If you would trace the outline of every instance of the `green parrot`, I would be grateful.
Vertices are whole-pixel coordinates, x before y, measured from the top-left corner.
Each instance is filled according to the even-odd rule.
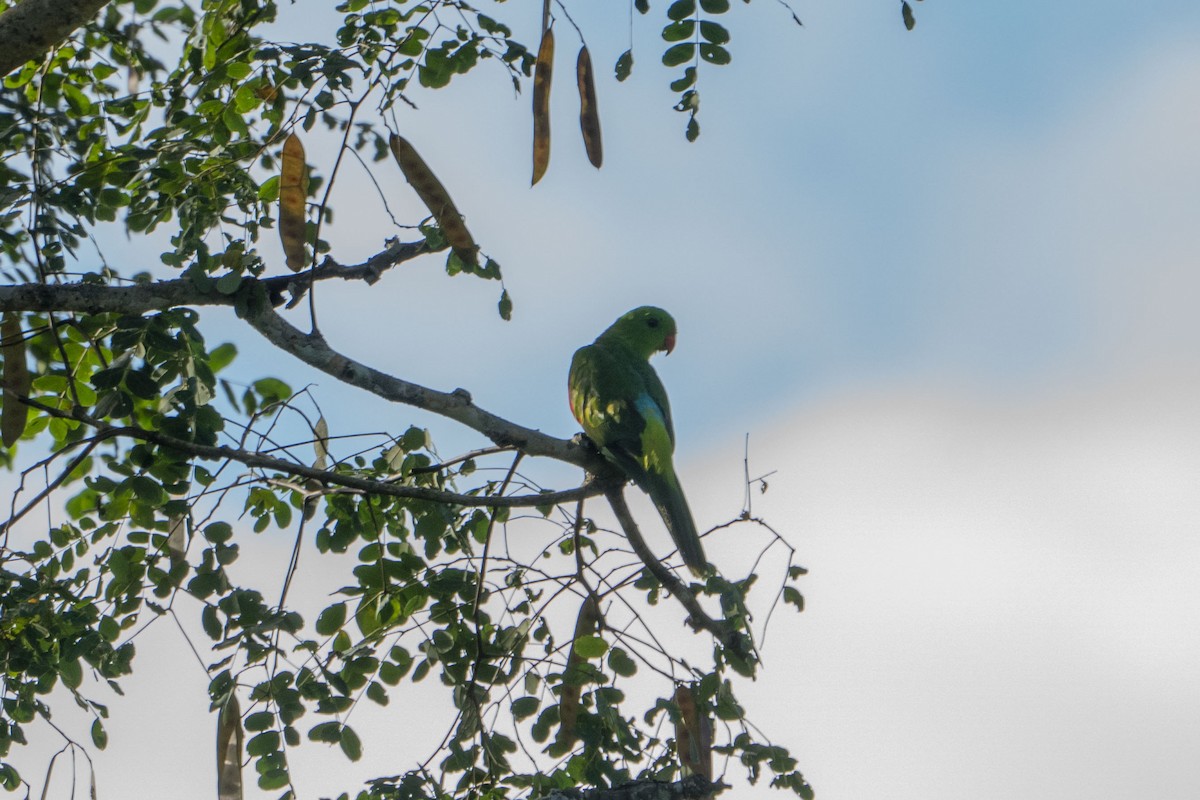
[[[674,434],[667,393],[648,359],[656,351],[672,352],[676,337],[676,323],[665,310],[645,305],[623,315],[590,345],[580,348],[572,358],[568,383],[571,412],[603,454],[652,499],[684,561],[694,574],[702,576],[708,568],[698,533],[673,466]]]

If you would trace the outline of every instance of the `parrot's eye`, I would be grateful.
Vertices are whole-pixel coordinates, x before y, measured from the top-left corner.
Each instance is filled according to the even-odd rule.
[[[657,328],[659,324],[659,320],[654,317],[650,317],[647,321],[648,326],[651,328]]]

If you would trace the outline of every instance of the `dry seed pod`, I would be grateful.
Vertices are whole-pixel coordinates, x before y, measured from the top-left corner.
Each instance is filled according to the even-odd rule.
[[[467,264],[476,264],[478,248],[453,201],[440,181],[409,142],[398,134],[391,134],[389,145],[395,159],[407,180],[431,213],[454,252]]]
[[[240,800],[243,796],[243,786],[241,768],[243,745],[243,732],[240,715],[240,706],[235,695],[231,694],[226,703],[219,709],[216,752],[217,760],[218,800]]]
[[[535,66],[533,96],[533,171],[532,184],[536,184],[542,178],[548,166],[550,155],[550,109],[549,105],[554,53],[554,38],[552,28],[547,28],[543,33]]]
[[[297,134],[291,133],[286,140],[283,147],[279,197],[279,230],[287,265],[293,272],[302,270],[307,262],[305,251],[306,229],[307,169],[303,145]]]
[[[594,78],[594,73],[588,49],[585,44],[579,52],[577,63],[577,80],[580,98],[580,124],[585,148],[590,162],[596,169],[601,167],[603,158],[601,132]]]
[[[28,418],[29,407],[20,400],[17,396],[28,396],[31,388],[31,378],[27,367],[25,342],[19,315],[9,312],[4,314],[0,328],[3,344],[3,394],[0,412],[0,440],[6,448],[15,444],[24,432]]]
[[[581,693],[581,685],[574,680],[584,659],[574,648],[574,642],[584,637],[592,635],[599,628],[602,618],[598,603],[593,595],[589,595],[583,602],[577,620],[572,646],[563,675],[563,682],[560,689],[559,712],[559,730],[556,737],[556,744],[568,748],[576,738],[575,728],[578,717]]]
[[[674,699],[680,710],[680,721],[676,725],[676,741],[677,753],[685,775],[698,774],[712,781],[712,743],[711,724],[706,716],[701,715],[695,701],[693,684],[681,684],[676,687]]]

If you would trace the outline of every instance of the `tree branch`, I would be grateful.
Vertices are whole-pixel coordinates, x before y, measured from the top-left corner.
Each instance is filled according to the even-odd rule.
[[[274,305],[282,303],[285,291],[297,299],[316,281],[333,279],[358,280],[373,284],[386,269],[433,251],[423,240],[413,242],[393,241],[387,248],[361,264],[343,266],[329,259],[313,269],[299,273],[262,278],[245,277],[237,292],[227,294],[217,291],[214,280],[207,285],[190,278],[175,279],[121,286],[92,283],[0,285],[0,311],[107,313],[139,314],[182,306],[235,305],[238,295],[260,284]]]
[[[499,446],[517,448],[528,455],[550,457],[596,472],[603,470],[604,463],[599,456],[573,442],[559,439],[506,420],[475,405],[466,389],[457,389],[448,393],[427,388],[389,375],[334,351],[319,333],[306,334],[293,326],[269,308],[261,308],[246,320],[266,338],[281,349],[342,382],[359,388],[391,401],[414,406],[447,417],[479,432]]]
[[[689,613],[688,623],[694,628],[707,630],[727,648],[740,654],[745,648],[736,630],[726,622],[713,619],[703,608],[693,593],[660,562],[646,544],[624,498],[624,485],[620,485],[606,490],[605,495],[634,551],[655,578],[680,602]]]
[[[0,14],[0,76],[5,76],[28,61],[39,60],[48,51],[58,45],[77,29],[91,20],[111,0],[23,0]]]
[[[693,774],[677,782],[666,782],[647,780],[638,780],[617,786],[582,790],[578,789],[569,789],[557,790],[543,796],[538,800],[699,800],[710,797],[730,787],[720,782],[712,782],[700,775]]]
[[[323,483],[342,486],[367,493],[472,507],[531,507],[564,503],[604,493],[609,484],[606,479],[594,479],[575,489],[529,495],[500,496],[492,495],[469,495],[425,487],[398,484],[318,469],[262,454],[225,446],[206,445],[181,439],[137,426],[114,426],[78,411],[67,413],[33,400],[21,398],[29,405],[51,415],[78,420],[97,430],[100,439],[124,437],[147,442],[204,459],[237,462],[253,468],[273,470]]]
[[[281,303],[285,291],[298,298],[314,281],[336,278],[374,283],[384,270],[433,250],[424,242],[393,242],[388,248],[360,265],[342,266],[330,260],[307,272],[261,279],[246,277],[237,291],[228,295],[189,279],[178,279],[128,286],[77,283],[53,285],[33,284],[0,287],[0,311],[111,313],[137,314],[181,306],[235,305],[239,296],[252,296],[263,286],[273,306]],[[430,389],[386,374],[333,351],[320,333],[304,334],[268,307],[261,304],[246,319],[258,332],[282,350],[341,381],[391,401],[407,404],[445,416],[477,431],[501,447],[516,447],[528,455],[554,458],[596,472],[604,471],[604,462],[598,455],[578,445],[511,422],[475,406],[466,390],[460,388],[448,393]]]

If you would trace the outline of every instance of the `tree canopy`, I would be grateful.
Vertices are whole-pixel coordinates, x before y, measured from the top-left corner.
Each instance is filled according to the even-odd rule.
[[[175,623],[208,671],[221,797],[241,797],[247,762],[260,789],[298,797],[288,760],[313,743],[336,745],[353,762],[370,746],[355,730],[354,709],[364,702],[385,706],[423,682],[444,690],[453,708],[435,752],[407,754],[391,775],[346,788],[344,798],[538,797],[573,787],[610,787],[618,798],[647,780],[682,797],[705,797],[715,781],[764,781],[802,797],[813,796],[793,757],[752,725],[735,689],[758,668],[755,634],[777,604],[804,607],[791,548],[747,510],[730,525],[759,527],[786,579],[760,588],[755,573],[686,582],[647,547],[624,499],[622,481],[585,441],[548,437],[534,420],[510,421],[476,405],[468,391],[430,389],[348,357],[323,336],[311,300],[324,282],[350,281],[368,291],[413,259],[443,259],[447,272],[497,282],[497,313],[514,313],[499,263],[472,238],[458,207],[471,188],[444,186],[396,122],[417,93],[445,88],[458,76],[488,65],[533,91],[533,182],[549,168],[549,92],[571,90],[553,81],[555,42],[579,41],[575,73],[586,156],[598,168],[604,160],[593,61],[566,3],[544,3],[537,45],[514,38],[513,17],[539,11],[521,3],[481,9],[458,0],[343,2],[327,42],[288,42],[286,20],[303,7],[258,0],[0,1],[0,241],[3,383],[0,461],[12,471],[10,512],[0,526],[0,783],[13,790],[29,785],[10,757],[63,702],[88,711],[91,731],[58,730],[67,748],[104,749],[112,698],[139,668],[135,639],[148,626]],[[425,427],[331,437],[317,396],[261,371],[243,381],[227,378],[238,348],[200,334],[205,311],[224,306],[282,353],[376,400],[419,408],[478,435],[478,449],[443,458]],[[662,52],[688,140],[700,134],[698,80],[733,59],[729,0],[632,1],[631,20],[661,28]],[[381,232],[373,257],[344,264],[326,239],[343,204],[337,180],[351,160],[389,181],[402,174],[430,212]],[[295,545],[283,586],[237,565],[247,538],[269,530],[291,532]],[[108,257],[96,240],[105,229],[167,242],[159,273],[138,272]],[[314,613],[297,610],[305,584],[301,552],[345,566],[340,594]],[[553,459],[587,471],[577,486],[545,487],[525,474],[526,459]],[[704,664],[660,644],[659,630],[684,625],[713,644]],[[318,165],[303,148],[315,128],[338,137],[338,150]],[[625,81],[635,64],[631,48],[596,59]],[[589,498],[604,498],[615,529],[585,513]],[[282,241],[286,265],[263,253],[275,236]]]

